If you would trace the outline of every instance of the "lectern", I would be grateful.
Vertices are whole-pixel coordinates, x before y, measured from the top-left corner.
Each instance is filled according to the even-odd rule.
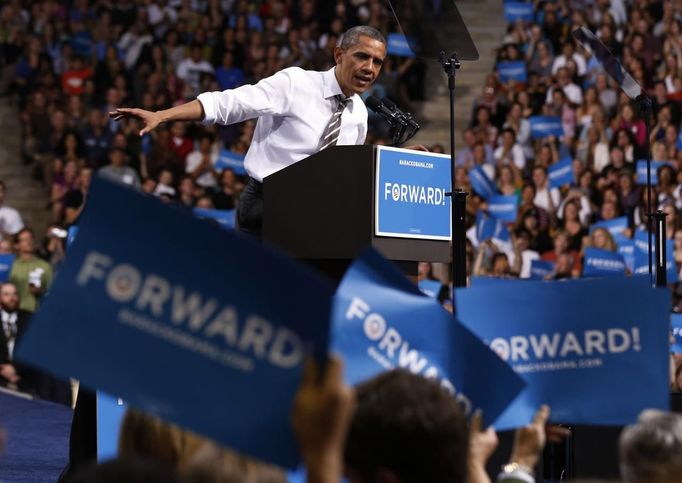
[[[451,221],[450,216],[450,175],[449,156],[381,146],[359,145],[355,146],[336,146],[317,153],[264,179],[263,238],[265,242],[278,247],[296,258],[308,262],[338,281],[347,267],[365,248],[372,246],[399,266],[407,275],[416,275],[417,262],[450,262]]]

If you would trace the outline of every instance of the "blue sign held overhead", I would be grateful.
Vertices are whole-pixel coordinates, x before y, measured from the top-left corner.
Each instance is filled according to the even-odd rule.
[[[5,282],[8,280],[16,255],[12,254],[0,254],[0,282]]]
[[[508,229],[502,221],[492,216],[486,214],[481,211],[477,212],[476,225],[476,238],[479,244],[490,239],[498,239],[503,241],[507,241],[511,238]]]
[[[531,260],[530,279],[535,280],[543,280],[554,272],[555,268],[555,263],[549,261],[539,260]]]
[[[553,135],[558,138],[564,135],[564,132],[560,117],[556,116],[531,116],[529,119],[532,139],[541,139]]]
[[[620,253],[589,247],[584,251],[583,277],[602,277],[625,276],[626,264],[623,257]]]
[[[93,181],[78,236],[17,350],[16,357],[63,377],[74,377],[89,387],[122,397],[129,405],[204,435],[245,454],[293,469],[300,461],[290,423],[291,405],[300,381],[304,356],[311,350],[321,358],[327,355],[332,286],[311,271],[249,238],[196,218],[191,213],[173,208],[129,188],[96,177]]]
[[[621,277],[617,278],[586,279],[557,282],[510,282],[455,290],[457,317],[497,353],[527,384],[526,389],[493,424],[500,431],[528,424],[540,404],[548,404],[552,410],[552,421],[575,424],[620,425],[632,423],[644,408],[654,408],[667,410],[669,406],[668,367],[669,362],[668,347],[670,294],[667,289],[652,289],[646,277]],[[479,384],[495,385],[495,380],[487,379]],[[627,385],[613,383],[627,376]]]
[[[380,373],[396,368],[403,368],[414,373],[439,380],[442,386],[452,392],[467,412],[480,407],[484,415],[490,422],[505,409],[507,405],[521,390],[523,383],[502,361],[468,330],[461,325],[434,300],[425,295],[376,252],[370,249],[352,264],[339,286],[335,299],[331,347],[344,358],[347,381],[351,384],[362,382]],[[481,381],[495,381],[494,385]]]
[[[378,236],[439,240],[451,240],[451,230],[450,197],[445,195],[450,191],[450,157],[443,155],[381,146],[377,147],[376,166],[375,233]]]
[[[118,457],[118,445],[120,429],[124,418],[127,405],[119,398],[114,397],[98,391],[96,395],[97,435],[97,460],[101,462]]]
[[[219,154],[219,156],[215,164],[215,170],[220,171],[227,169],[232,169],[236,175],[240,176],[247,175],[244,166],[244,162],[245,156],[226,149],[222,149]]]
[[[222,210],[199,208],[194,208],[193,211],[198,218],[212,220],[216,222],[222,227],[228,229],[234,229],[236,225],[236,210]]]
[[[529,3],[514,1],[504,1],[504,12],[505,18],[508,23],[514,23],[519,20],[527,22],[532,21],[534,17],[533,7],[533,3]]]
[[[425,279],[418,282],[418,286],[421,291],[426,295],[433,298],[437,299],[443,286],[443,285],[440,281],[428,279]]]
[[[634,274],[648,274],[648,235],[646,231],[642,230],[636,230],[634,240]],[[679,279],[679,275],[674,258],[674,245],[672,240],[666,238],[666,274],[668,283],[676,283]],[[652,238],[652,259],[654,275],[656,270],[655,255],[655,245],[656,241],[655,234]]]
[[[628,227],[628,221],[627,217],[623,216],[609,220],[604,220],[594,223],[590,228],[590,234],[592,234],[596,228],[604,228],[614,237],[621,237],[621,241],[625,236],[625,232]]]
[[[548,179],[550,188],[559,188],[564,185],[571,185],[575,184],[575,174],[573,170],[573,162],[570,157],[566,157],[548,167]]]
[[[634,273],[634,259],[635,241],[625,238],[623,238],[617,241],[618,249],[618,253],[622,256],[628,270],[632,273]]]
[[[389,33],[387,37],[387,51],[389,55],[393,55],[405,57],[416,57],[416,40],[411,37],[407,37],[400,33]]]
[[[468,173],[471,183],[472,189],[484,199],[487,200],[493,196],[499,194],[497,187],[487,175],[481,166],[474,166]]]
[[[646,160],[638,160],[636,164],[636,183],[644,186],[647,182],[647,165]],[[651,160],[651,185],[658,185],[658,169],[665,165],[670,164],[665,161],[657,161]]]
[[[503,196],[505,195],[497,195],[487,199],[488,206],[488,210],[492,216],[505,223],[514,223],[517,217],[518,203],[518,197],[515,195]]]
[[[505,83],[513,81],[524,83],[527,81],[527,71],[525,62],[521,61],[506,61],[497,63],[497,71],[500,82]]]
[[[674,338],[674,342],[670,349],[670,353],[682,354],[682,314],[675,313],[671,315],[671,324],[672,334]]]

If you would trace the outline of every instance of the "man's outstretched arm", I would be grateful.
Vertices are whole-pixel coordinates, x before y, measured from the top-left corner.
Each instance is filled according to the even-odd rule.
[[[167,109],[159,111],[151,111],[135,108],[118,108],[109,112],[109,117],[117,121],[127,117],[132,117],[140,119],[143,123],[144,127],[139,133],[140,137],[152,130],[162,123],[177,121],[202,121],[205,116],[202,104],[197,99],[193,101]]]

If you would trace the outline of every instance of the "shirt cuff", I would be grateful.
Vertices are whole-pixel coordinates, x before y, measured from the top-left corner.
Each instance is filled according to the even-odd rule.
[[[213,96],[211,92],[206,92],[199,95],[197,99],[201,104],[203,108],[204,114],[204,118],[202,121],[202,125],[207,126],[215,123],[217,115]]]

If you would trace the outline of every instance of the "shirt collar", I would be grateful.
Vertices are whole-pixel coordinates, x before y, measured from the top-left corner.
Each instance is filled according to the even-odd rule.
[[[335,75],[335,67],[332,68],[325,72],[324,72],[323,76],[324,90],[323,94],[325,99],[329,99],[335,96],[340,95],[346,97],[342,90]],[[348,98],[352,101],[348,104],[348,108],[352,111],[357,95],[356,93]]]

